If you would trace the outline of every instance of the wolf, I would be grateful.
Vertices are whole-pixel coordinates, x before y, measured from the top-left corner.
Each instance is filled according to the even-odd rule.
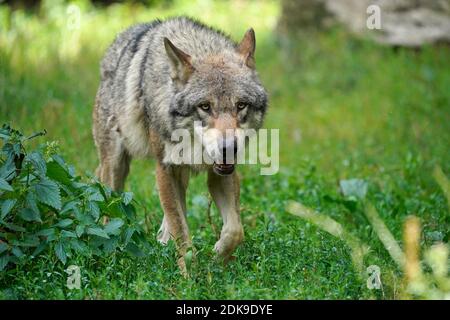
[[[244,234],[239,210],[240,185],[234,162],[227,160],[236,156],[238,151],[237,134],[222,134],[229,130],[258,129],[262,126],[268,103],[268,97],[255,68],[255,32],[251,27],[237,44],[225,33],[188,17],[176,17],[132,26],[118,35],[106,52],[102,60],[100,70],[101,79],[93,112],[93,134],[100,162],[96,174],[102,182],[119,191],[123,189],[132,158],[139,157],[153,157],[156,161],[156,181],[164,216],[157,237],[163,245],[171,239],[175,241],[178,255],[177,262],[182,272],[186,273],[185,255],[192,247],[186,219],[186,192],[190,175],[203,171],[207,172],[207,187],[223,219],[223,223],[220,238],[213,248],[219,257],[228,262],[235,248],[243,241]],[[172,133],[179,129],[184,129],[195,134],[209,136],[201,142],[207,151],[209,143],[216,143],[220,152],[205,152],[210,158],[208,163],[196,164],[174,164],[168,156],[176,144],[172,138]]]

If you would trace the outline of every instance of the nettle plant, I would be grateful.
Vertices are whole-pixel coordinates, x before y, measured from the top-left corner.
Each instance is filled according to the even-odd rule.
[[[41,254],[53,254],[64,264],[74,255],[79,254],[89,256],[111,254],[115,252],[127,252],[137,256],[143,256],[143,251],[148,245],[144,231],[137,218],[131,192],[116,193],[93,177],[89,183],[82,180],[82,176],[77,176],[73,166],[67,164],[58,153],[58,147],[55,142],[47,143],[29,152],[25,148],[26,141],[46,134],[43,131],[27,137],[5,124],[0,130],[0,138],[3,145],[0,152],[0,271],[10,266],[24,262]]]

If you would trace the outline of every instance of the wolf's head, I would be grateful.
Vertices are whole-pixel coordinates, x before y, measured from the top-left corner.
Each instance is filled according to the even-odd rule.
[[[216,173],[222,175],[231,174],[234,170],[234,162],[238,151],[238,138],[243,129],[260,129],[267,106],[267,94],[260,82],[255,69],[255,35],[253,29],[248,29],[241,42],[232,50],[225,50],[219,53],[207,54],[201,58],[192,57],[188,52],[184,52],[178,48],[168,39],[164,37],[164,44],[170,62],[175,93],[171,102],[170,111],[173,129],[187,129],[195,135],[200,136],[206,155],[210,157],[209,163],[213,163],[213,168]]]

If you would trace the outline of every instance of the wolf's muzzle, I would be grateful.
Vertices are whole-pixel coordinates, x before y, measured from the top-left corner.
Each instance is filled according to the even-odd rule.
[[[235,165],[233,164],[220,164],[214,163],[213,165],[213,169],[216,174],[223,175],[228,175],[233,173],[235,168]]]

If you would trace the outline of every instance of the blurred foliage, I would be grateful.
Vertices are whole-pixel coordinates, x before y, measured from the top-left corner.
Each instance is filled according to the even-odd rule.
[[[294,0],[281,0],[281,8],[282,6],[281,14],[278,25],[278,30],[283,34],[294,36],[300,34],[298,33],[310,32],[314,30],[319,30],[323,28],[328,24],[327,21],[330,17],[330,13],[327,12],[325,5],[325,0],[304,0],[300,1]]]
[[[2,0],[0,3],[3,1],[3,3],[8,5],[14,9],[33,9],[40,6],[43,1],[41,0]],[[164,5],[171,5],[173,2],[173,0],[129,0],[125,1],[132,4],[137,3],[142,4],[147,6]],[[117,3],[124,2],[120,0],[90,0],[91,3],[95,5],[109,5]],[[70,1],[64,0],[59,2],[62,4],[66,4],[72,2]]]
[[[366,214],[373,228],[393,260],[404,273],[405,278],[399,289],[401,299],[409,299],[413,298],[437,300],[441,299],[450,300],[450,279],[448,272],[450,264],[448,243],[438,243],[425,250],[424,261],[420,261],[420,222],[417,217],[411,216],[405,221],[404,234],[405,252],[402,251],[397,242],[376,211],[370,203],[366,203]],[[343,226],[334,220],[310,209],[295,201],[290,201],[285,209],[290,213],[303,219],[315,225],[319,228],[346,242],[351,251],[352,262],[360,274],[360,279],[364,281],[367,271],[374,270],[381,271],[377,265],[364,266],[364,257],[371,254],[369,246],[363,243],[357,238],[353,237]],[[384,279],[383,280],[380,274],[376,275],[379,289],[382,289]],[[431,272],[424,272],[421,265],[431,267]]]

